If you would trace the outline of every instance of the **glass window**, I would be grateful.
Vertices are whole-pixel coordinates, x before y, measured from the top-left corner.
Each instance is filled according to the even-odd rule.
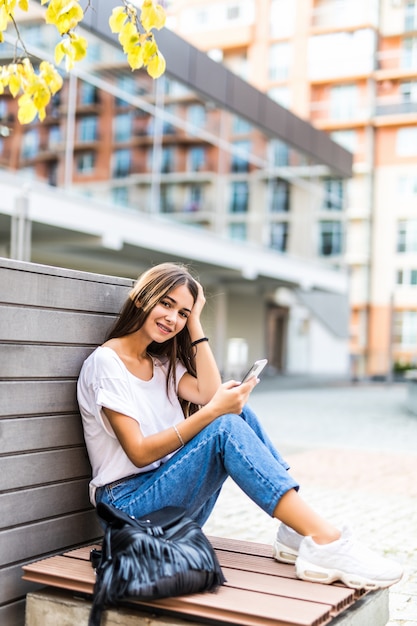
[[[276,167],[287,166],[289,165],[290,150],[288,145],[281,141],[273,139],[270,143],[272,165]]]
[[[291,108],[291,94],[290,90],[288,86],[276,86],[268,91],[268,96],[276,102],[282,106],[286,108]]]
[[[405,196],[412,196],[417,195],[417,176],[400,176],[398,180],[398,194]]]
[[[93,172],[95,167],[95,152],[85,152],[85,153],[78,155],[76,159],[76,169],[77,173],[82,174],[89,174]]]
[[[319,251],[319,255],[324,256],[331,256],[340,255],[342,252],[342,222],[338,221],[320,221],[319,226],[320,230]]]
[[[247,227],[246,223],[231,223],[228,227],[229,237],[234,240],[241,241],[247,241]]]
[[[248,212],[249,193],[248,184],[247,182],[233,182],[231,185],[231,200],[229,208],[229,212],[236,213]]]
[[[277,251],[284,252],[287,250],[288,232],[288,222],[277,222],[271,224],[270,231],[270,247]]]
[[[98,90],[96,86],[84,81],[81,81],[80,86],[80,100],[81,104],[87,105],[96,104],[98,101]]]
[[[5,120],[7,116],[8,111],[8,107],[7,100],[3,99],[1,99],[0,102],[0,120]]]
[[[291,58],[291,45],[287,42],[279,42],[270,46],[269,55],[269,79],[272,81],[287,80],[290,72]]]
[[[226,20],[228,21],[232,21],[238,19],[239,19],[241,12],[241,8],[238,3],[234,5],[230,5],[226,7]]]
[[[49,130],[49,147],[50,149],[54,149],[58,147],[62,142],[63,141],[62,137],[61,128],[58,126],[51,126]]]
[[[402,102],[412,102],[417,103],[417,81],[415,80],[409,81],[401,82],[399,86],[400,88],[401,98]]]
[[[202,209],[203,197],[203,189],[202,185],[196,184],[192,184],[188,190],[188,194],[189,198],[184,208],[184,212],[194,212],[198,211]]]
[[[130,95],[133,95],[137,93],[136,77],[125,74],[121,74],[116,81],[116,85],[118,89],[125,92]],[[122,98],[124,97],[118,96],[115,101],[117,106],[127,106],[129,103]]]
[[[113,177],[119,178],[124,177],[129,175],[131,171],[131,154],[130,150],[126,149],[122,149],[120,150],[116,150],[113,155],[113,169],[112,173]]]
[[[248,140],[243,140],[241,141],[234,141],[232,145],[237,150],[231,154],[231,171],[236,173],[241,172],[249,172],[249,162],[247,158],[250,154],[251,148],[251,142]]]
[[[353,84],[348,85],[337,85],[330,88],[330,114],[332,119],[349,119],[356,116],[358,112],[358,90],[357,85]]]
[[[405,5],[405,10],[404,31],[412,31],[417,30],[417,8],[415,0],[408,0]]]
[[[412,252],[417,252],[417,220],[403,220],[398,222],[397,235],[397,252],[403,253]]]
[[[270,211],[275,213],[276,212],[289,212],[289,196],[290,190],[288,182],[280,179],[277,179],[271,182],[271,194]]]
[[[171,213],[175,211],[174,194],[174,185],[161,185],[160,194],[160,213]]]
[[[170,146],[171,147],[165,147],[162,149],[161,168],[161,173],[168,173],[174,171],[174,159],[175,153],[174,148]]]
[[[235,115],[233,117],[233,133],[236,134],[249,134],[253,129],[253,128],[252,124],[245,119],[239,116]]]
[[[417,342],[417,311],[396,311],[394,318],[394,343],[398,346],[405,349],[415,349]]]
[[[194,172],[204,170],[206,163],[206,153],[205,148],[196,146],[191,148],[189,152],[189,170]]]
[[[324,180],[324,192],[323,209],[328,210],[334,210],[341,211],[343,207],[344,188],[342,179],[329,178]]]
[[[396,152],[398,156],[417,156],[417,127],[413,126],[408,127],[404,127],[397,130],[396,141]]]
[[[111,190],[112,201],[115,205],[127,207],[128,203],[129,196],[127,187],[113,187]]]
[[[403,39],[401,57],[401,69],[412,69],[416,67],[417,63],[417,37],[407,37]]]
[[[417,269],[411,269],[410,272],[410,284],[414,286],[415,285],[417,285]]]
[[[331,138],[336,142],[346,149],[353,153],[355,153],[358,148],[358,141],[357,132],[354,130],[339,130],[331,133]]]
[[[396,277],[396,283],[400,285],[403,285],[404,283],[404,271],[402,270],[397,270]]]
[[[200,128],[204,128],[206,124],[206,110],[204,105],[199,104],[195,104],[187,107],[187,121],[191,124]]]
[[[132,136],[133,128],[133,114],[131,113],[117,114],[114,119],[114,138],[116,142],[122,142],[131,140]]]
[[[96,141],[98,136],[98,116],[88,116],[81,119],[78,124],[78,140],[81,142],[87,142]]]
[[[33,158],[38,155],[39,147],[39,133],[37,129],[31,129],[23,134],[22,156],[24,159],[28,159]]]

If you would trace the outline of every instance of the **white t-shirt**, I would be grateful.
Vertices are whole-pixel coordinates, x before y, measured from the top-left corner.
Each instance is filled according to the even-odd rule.
[[[103,406],[134,418],[140,425],[142,434],[146,436],[159,432],[182,421],[185,418],[177,396],[177,392],[171,380],[168,397],[166,390],[166,382],[168,367],[168,359],[153,357],[153,377],[148,381],[142,380],[131,374],[115,351],[107,347],[98,347],[86,360],[82,367],[78,381],[77,390],[78,401],[82,418],[85,440],[92,469],[92,479],[90,483],[90,500],[95,505],[95,489],[99,487],[136,473],[148,471],[158,467],[172,456],[172,453],[145,467],[139,468],[131,462],[124,451],[103,411]],[[176,382],[177,386],[186,369],[178,360],[176,368]]]

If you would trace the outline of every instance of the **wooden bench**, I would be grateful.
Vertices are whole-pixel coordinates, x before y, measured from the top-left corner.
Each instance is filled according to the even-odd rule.
[[[0,259],[0,342],[1,346],[0,373],[0,623],[4,626],[25,626],[87,625],[94,574],[88,558],[91,545],[100,540],[101,531],[87,496],[90,471],[76,400],[76,380],[82,361],[102,340],[132,285],[129,280]],[[382,626],[388,621],[388,591],[360,594],[341,585],[326,586],[296,580],[293,566],[277,564],[273,559],[271,546],[261,544],[211,537],[228,581],[216,594],[200,594],[148,603],[129,603],[128,607],[107,612],[105,624],[172,624],[179,625],[184,619],[200,623],[295,625]]]

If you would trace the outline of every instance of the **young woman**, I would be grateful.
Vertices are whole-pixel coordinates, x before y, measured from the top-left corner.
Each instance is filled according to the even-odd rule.
[[[242,384],[233,379],[223,384],[200,319],[205,300],[202,287],[183,266],[167,263],[152,268],[139,277],[106,341],[85,360],[78,382],[78,398],[93,477],[89,487],[92,504],[103,501],[137,517],[167,505],[182,506],[202,526],[212,510],[226,477],[231,476],[244,492],[268,514],[281,521],[274,547],[276,560],[295,563],[297,576],[306,580],[328,583],[338,580],[353,588],[374,588],[390,586],[402,577],[402,567],[379,556],[353,540],[347,529],[339,530],[312,510],[298,495],[298,485],[288,472],[288,466],[273,446],[254,413],[246,405],[250,393],[258,381],[254,378]]]

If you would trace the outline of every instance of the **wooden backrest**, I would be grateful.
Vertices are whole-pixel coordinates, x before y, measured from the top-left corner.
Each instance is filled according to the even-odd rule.
[[[34,560],[97,539],[101,532],[88,498],[88,484],[90,472],[76,400],[76,381],[82,361],[103,339],[127,295],[133,281],[3,259],[0,259],[0,624],[7,626],[24,626],[24,596],[35,586],[22,580],[22,565]]]

